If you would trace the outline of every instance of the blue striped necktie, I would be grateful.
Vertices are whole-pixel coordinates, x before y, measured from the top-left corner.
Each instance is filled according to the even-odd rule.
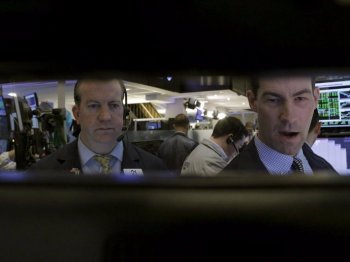
[[[293,160],[293,162],[291,166],[291,170],[296,173],[304,173],[304,170],[302,162],[299,158],[294,157]]]

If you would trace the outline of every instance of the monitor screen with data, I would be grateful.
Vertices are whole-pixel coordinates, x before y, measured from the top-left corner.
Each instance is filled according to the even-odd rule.
[[[320,120],[322,124],[322,128],[345,128],[350,127],[350,80],[339,80],[337,81],[332,81],[318,82],[314,85],[320,89],[320,97],[318,103],[318,111],[320,116]]]

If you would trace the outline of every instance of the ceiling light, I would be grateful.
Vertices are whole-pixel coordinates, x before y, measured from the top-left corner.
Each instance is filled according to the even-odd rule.
[[[217,117],[219,118],[217,119],[222,119],[226,117],[226,113],[221,113],[223,112],[219,113]]]

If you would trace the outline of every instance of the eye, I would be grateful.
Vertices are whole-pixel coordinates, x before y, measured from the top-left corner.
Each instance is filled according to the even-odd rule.
[[[281,99],[277,97],[267,97],[266,99],[267,103],[272,104],[278,104],[279,103]]]
[[[304,96],[299,96],[295,98],[295,101],[298,102],[303,102],[308,101],[308,97]]]
[[[99,108],[101,106],[97,103],[89,103],[87,106],[88,108],[94,110]]]
[[[109,104],[109,107],[114,110],[118,109],[122,106],[121,102],[113,102]]]

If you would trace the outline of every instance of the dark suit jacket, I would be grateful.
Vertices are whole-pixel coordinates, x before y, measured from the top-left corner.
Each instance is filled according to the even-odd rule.
[[[269,174],[268,171],[259,157],[257,149],[255,145],[254,138],[244,150],[225,167],[221,173],[222,174],[229,174],[229,170],[240,170],[246,172],[260,172],[264,174]],[[311,167],[314,172],[323,171],[327,171],[328,173],[333,175],[338,174],[332,166],[326,160],[319,156],[315,154],[309,146],[305,142],[302,148],[303,152]]]
[[[44,158],[40,160],[29,168],[28,171],[35,170],[42,170],[65,171],[69,172],[73,168],[79,169],[81,172],[81,165],[78,150],[78,140],[76,140],[68,144]],[[155,173],[151,171],[156,171],[158,173],[160,170],[165,176],[170,175],[163,161],[154,155],[130,143],[124,144],[123,162],[121,168],[133,168],[142,169],[144,176],[150,176]]]
[[[180,175],[183,164],[186,158],[198,144],[197,142],[187,137],[184,133],[180,132],[176,132],[171,136],[164,141],[160,146],[158,150],[158,155],[165,163],[169,169],[174,171],[177,175]]]

